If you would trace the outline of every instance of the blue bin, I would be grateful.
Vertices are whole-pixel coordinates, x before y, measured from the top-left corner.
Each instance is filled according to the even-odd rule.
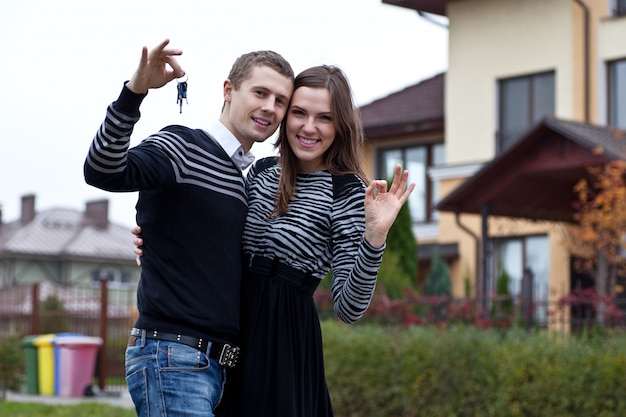
[[[65,338],[69,338],[79,336],[83,336],[77,333],[56,333],[51,341],[53,347],[54,365],[54,395],[58,396],[60,391],[61,381],[61,374],[63,370],[61,362],[61,351],[60,342]]]

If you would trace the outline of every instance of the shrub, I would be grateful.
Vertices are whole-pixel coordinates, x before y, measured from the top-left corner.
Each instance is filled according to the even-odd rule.
[[[6,398],[6,392],[10,390],[18,390],[23,382],[21,377],[23,373],[24,365],[24,354],[20,344],[21,340],[18,335],[6,335],[0,337],[0,399]]]
[[[626,399],[623,395],[626,389],[626,334],[611,332],[582,339],[532,329],[482,330],[474,326],[424,327],[383,326],[368,324],[345,325],[334,320],[322,322],[327,379],[336,417],[357,417],[418,417],[444,416],[467,417],[538,417],[617,416],[626,415]]]
[[[39,331],[40,334],[69,332],[70,327],[69,313],[65,308],[63,301],[53,294],[50,294],[41,304]]]
[[[378,275],[378,292],[383,294],[392,299],[401,298],[406,288],[416,289],[417,263],[416,264],[417,255],[417,243],[412,231],[412,223],[409,209],[407,201],[403,206],[399,212],[394,223],[390,229],[386,241],[386,247],[381,266]]]

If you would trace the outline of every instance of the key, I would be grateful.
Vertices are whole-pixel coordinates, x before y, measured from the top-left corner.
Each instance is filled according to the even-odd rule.
[[[183,98],[188,105],[187,96],[187,90],[188,86],[186,81],[182,81],[184,82],[178,82],[177,87],[178,94],[177,99],[177,104],[179,104],[180,108],[180,112],[182,115],[182,110],[183,100]]]

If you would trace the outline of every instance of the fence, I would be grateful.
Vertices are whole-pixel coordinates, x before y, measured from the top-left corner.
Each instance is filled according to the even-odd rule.
[[[386,325],[415,326],[445,326],[457,324],[475,326],[486,328],[506,328],[514,326],[545,329],[567,333],[576,333],[591,329],[600,329],[626,330],[626,297],[600,296],[591,288],[570,293],[558,299],[540,299],[493,295],[482,298],[457,298],[446,296],[424,296],[407,289],[404,297],[399,299],[390,299],[383,294],[376,294],[361,322],[368,322]],[[334,317],[331,291],[318,288],[315,298],[320,318],[329,318]]]
[[[109,288],[108,280],[101,280],[99,285],[92,288],[83,288],[67,287],[49,282],[45,282],[24,286],[18,286],[0,289],[0,334],[31,335],[68,332],[103,338],[103,343],[98,352],[96,367],[96,375],[100,390],[113,390],[124,383],[124,355],[130,329],[136,317],[135,298],[135,288]]]
[[[96,372],[99,388],[111,390],[124,384],[124,356],[130,329],[136,318],[135,288],[111,288],[106,280],[101,280],[100,285],[92,288],[67,287],[48,282],[0,289],[0,335],[9,334],[28,335],[69,332],[100,337],[104,340],[97,357]],[[375,296],[362,322],[371,322],[388,325],[444,325],[456,323],[485,327],[505,328],[514,325],[541,327],[559,331],[574,332],[596,326],[626,329],[626,300],[597,296],[592,289],[570,294],[557,301],[538,300],[497,296],[493,296],[486,299],[422,296],[408,291],[403,299],[391,300],[382,295]],[[334,318],[331,292],[319,287],[315,295],[315,301],[321,318]]]

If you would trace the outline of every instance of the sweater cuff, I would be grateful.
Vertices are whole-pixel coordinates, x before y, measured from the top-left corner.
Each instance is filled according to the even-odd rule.
[[[377,248],[371,245],[363,235],[362,239],[364,248],[368,254],[376,256],[379,256],[383,254],[385,250],[386,246],[386,241],[382,246]]]
[[[127,115],[135,117],[139,117],[140,113],[139,108],[142,102],[147,95],[147,92],[143,94],[138,94],[133,92],[126,87],[127,81],[126,81],[120,94],[117,100],[113,103],[113,107],[117,110]]]

